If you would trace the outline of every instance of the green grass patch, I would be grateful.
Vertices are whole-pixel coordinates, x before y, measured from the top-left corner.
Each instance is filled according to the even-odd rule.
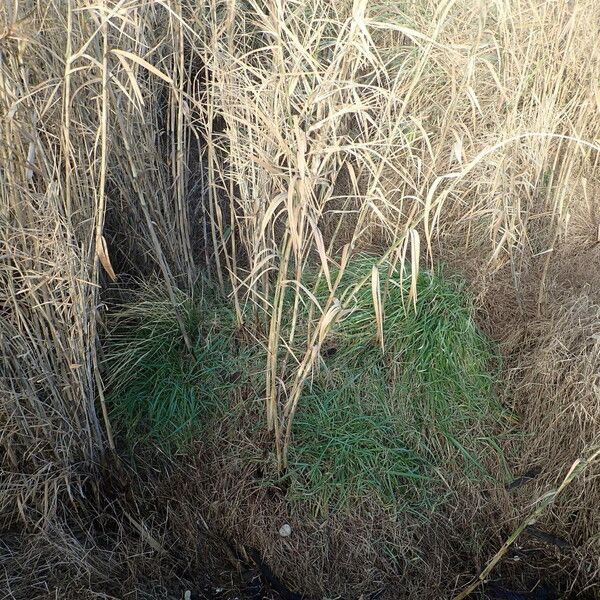
[[[349,300],[353,310],[334,326],[322,349],[320,359],[302,393],[294,423],[288,470],[284,475],[290,499],[307,502],[316,515],[374,500],[393,510],[426,515],[451,492],[452,481],[476,482],[490,477],[490,465],[497,475],[502,456],[497,436],[507,425],[504,413],[493,392],[499,364],[495,348],[476,326],[473,308],[460,280],[424,270],[418,277],[416,307],[408,301],[409,277],[390,276],[382,267],[379,277],[383,291],[385,352],[378,343],[371,287],[368,283]],[[194,349],[187,351],[174,308],[164,287],[147,285],[136,292],[131,303],[119,308],[111,317],[111,333],[106,346],[111,421],[132,442],[151,440],[168,449],[179,448],[202,433],[229,427],[235,440],[242,429],[254,427],[250,412],[263,409],[265,345],[241,339],[227,301],[204,283],[190,297],[178,291],[177,308]],[[372,261],[366,258],[355,261],[343,275],[340,290],[350,290],[371,271]],[[324,284],[308,273],[305,284],[322,303],[328,294]],[[268,458],[247,456],[234,444],[223,451],[231,452],[232,460],[272,461]],[[301,308],[296,339],[303,344],[309,312]],[[289,332],[292,302],[283,310],[282,334]],[[265,464],[265,486],[278,477]],[[295,375],[290,360],[285,380]],[[251,440],[258,432],[247,430],[243,433]],[[298,345],[295,355],[302,356],[303,347]]]
[[[234,316],[225,299],[219,297],[208,284],[199,284],[191,296],[177,291],[177,306],[175,310],[164,287],[159,284],[146,284],[135,292],[130,302],[115,309],[109,317],[110,333],[105,348],[109,387],[108,401],[114,426],[131,442],[152,440],[168,450],[176,449],[193,439],[219,409],[223,408],[234,385],[235,374],[238,367]],[[191,353],[186,346],[176,311],[178,311],[193,348]]]
[[[442,273],[420,272],[416,308],[408,302],[409,280],[400,281],[398,274],[389,279],[384,300],[384,353],[376,340],[376,322],[370,285],[366,285],[352,298],[353,312],[336,325],[326,345],[317,371],[303,393],[294,425],[290,464],[293,496],[312,498],[316,512],[339,508],[375,495],[388,506],[419,513],[439,501],[443,481],[457,474],[473,481],[488,477],[489,460],[497,464],[501,457],[496,435],[505,416],[492,391],[499,365],[495,349],[475,324],[472,307],[461,282]],[[356,262],[344,275],[341,288],[348,289],[370,272],[372,262],[366,259]],[[316,297],[324,297],[326,291],[318,284]],[[382,268],[380,275],[383,288],[388,275]]]

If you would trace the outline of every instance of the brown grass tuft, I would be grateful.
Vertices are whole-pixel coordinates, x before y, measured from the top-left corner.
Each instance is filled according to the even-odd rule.
[[[512,357],[509,369],[509,397],[519,414],[525,438],[519,464],[520,473],[537,466],[542,472],[519,499],[519,507],[556,485],[574,460],[600,443],[600,307],[584,292],[556,304],[551,302],[540,318],[533,319],[522,327],[506,344]],[[600,570],[598,559],[600,555],[600,517],[596,508],[600,502],[600,490],[596,465],[572,483],[558,499],[543,522],[552,533],[566,540],[571,545],[578,571],[573,573],[574,579],[597,583]]]

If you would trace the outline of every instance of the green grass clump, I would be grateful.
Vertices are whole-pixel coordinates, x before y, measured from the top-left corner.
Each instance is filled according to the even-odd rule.
[[[303,393],[293,428],[293,443],[289,462],[295,495],[307,495],[314,499],[316,511],[324,511],[376,495],[388,506],[418,512],[440,500],[439,484],[457,475],[473,480],[488,477],[487,462],[501,458],[495,435],[504,412],[492,393],[498,365],[494,347],[476,326],[471,305],[461,283],[438,272],[421,272],[418,277],[416,310],[408,301],[409,277],[401,281],[397,273],[387,280],[387,271],[380,271],[381,287],[388,290],[384,295],[384,353],[376,338],[376,321],[370,284],[365,286],[352,298],[353,311],[335,326],[322,353],[317,371]],[[371,264],[362,259],[344,274],[341,287],[346,290],[370,272]],[[317,285],[317,296],[327,293]]]
[[[305,500],[319,514],[377,499],[388,508],[423,516],[445,498],[453,480],[474,481],[489,477],[488,466],[501,464],[501,454],[496,435],[505,416],[492,391],[498,366],[494,347],[474,323],[472,307],[460,281],[438,272],[423,271],[418,275],[416,308],[408,299],[410,280],[380,269],[379,277],[384,309],[384,351],[379,344],[371,286],[366,283],[345,303],[353,309],[335,324],[327,338],[314,372],[304,387],[295,418],[287,472],[289,498]],[[265,346],[248,342],[237,335],[234,313],[208,285],[201,286],[189,297],[179,291],[176,306],[193,349],[188,351],[171,299],[162,287],[146,285],[112,317],[111,335],[106,346],[111,420],[132,442],[149,438],[168,448],[182,446],[217,418],[221,426],[236,431],[255,421],[244,417],[263,405]],[[359,259],[344,272],[339,289],[351,290],[371,272],[371,260]],[[323,283],[315,283],[313,273],[304,278],[319,302],[324,303],[328,293]],[[302,342],[309,314],[301,309],[297,337]],[[292,306],[283,311],[282,332],[285,336]],[[266,484],[278,475],[266,469]],[[251,439],[257,432],[245,431]],[[283,378],[295,375],[290,369]]]
[[[186,346],[177,314],[163,286],[146,284],[134,294],[134,298],[110,316],[110,335],[106,345],[106,365],[109,381],[108,401],[114,426],[124,434],[130,442],[152,439],[167,449],[174,449],[190,441],[216,410],[225,405],[236,369],[234,340],[235,330],[234,316],[224,300],[220,298],[206,285],[199,285],[192,296],[177,291],[177,309],[192,346],[192,353]]]
[[[385,401],[385,395],[377,384],[368,383],[358,372],[347,373],[345,383],[338,389],[336,381],[329,386],[316,379],[310,391],[303,396],[303,408],[298,414],[294,423],[294,442],[290,452],[290,474],[293,484],[291,490],[291,497],[307,499],[315,504],[315,512],[319,513],[376,495],[387,504],[410,511],[423,500],[423,480],[426,476],[426,462],[403,439],[396,419]],[[361,398],[359,393],[369,388],[373,393],[369,398]]]

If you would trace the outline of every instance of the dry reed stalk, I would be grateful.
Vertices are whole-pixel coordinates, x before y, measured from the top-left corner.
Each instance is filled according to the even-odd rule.
[[[571,467],[558,488],[547,493],[539,499],[537,506],[528,516],[513,532],[475,580],[468,585],[462,592],[455,596],[454,600],[463,600],[478,588],[483,583],[484,583],[494,568],[501,560],[510,547],[527,527],[535,524],[549,506],[553,504],[555,500],[571,482],[578,478],[583,472],[597,461],[600,456],[600,448],[592,448],[587,453],[586,457],[578,459]]]
[[[413,274],[418,268],[421,236],[431,256],[439,232],[457,232],[466,254],[474,251],[487,254],[491,271],[511,260],[517,273],[525,251],[545,251],[565,239],[572,212],[578,209],[572,182],[598,158],[598,120],[592,117],[599,105],[593,87],[578,84],[597,80],[598,64],[583,60],[586,54],[597,54],[589,22],[600,17],[597,6],[544,5],[538,9],[527,1],[501,2],[488,6],[469,2],[422,3],[404,7],[379,2],[327,3],[315,0],[304,4],[248,1],[245,10],[236,12],[214,1],[190,14],[190,38],[207,71],[203,96],[197,102],[206,138],[209,180],[222,189],[210,197],[212,237],[224,257],[222,279],[230,278],[238,307],[250,300],[265,317],[269,350],[265,410],[269,429],[288,430],[290,400],[309,378],[318,352],[310,346],[323,321],[325,306],[314,306],[306,340],[295,339],[295,324],[289,340],[281,340],[280,327],[283,298],[293,299],[294,316],[300,303],[312,304],[309,291],[302,288],[302,271],[313,263],[325,279],[344,248],[374,248],[392,256],[411,230]],[[229,208],[228,234],[224,236],[223,201]],[[286,377],[293,364],[300,376]],[[239,261],[239,243],[248,261]],[[218,131],[213,127],[217,117],[224,124]]]
[[[1,419],[5,477],[1,484],[2,517],[10,520],[18,513],[26,520],[52,516],[62,495],[74,503],[77,488],[99,459],[106,443],[113,446],[98,362],[100,286],[124,267],[146,271],[159,268],[169,288],[193,285],[195,270],[189,223],[188,188],[193,175],[189,169],[190,118],[184,100],[194,83],[187,76],[181,20],[155,3],[103,3],[92,6],[73,0],[64,3],[10,2],[0,8],[2,39],[0,62],[0,111],[3,117],[0,153],[0,275]],[[102,422],[96,414],[96,397],[100,402]]]

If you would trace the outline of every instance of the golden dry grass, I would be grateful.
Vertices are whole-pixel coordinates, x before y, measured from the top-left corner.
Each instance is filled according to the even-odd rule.
[[[549,3],[539,8],[527,2],[497,2],[485,9],[480,3],[461,2],[389,4],[335,4],[316,1],[272,7],[250,2],[244,14],[217,9],[199,11],[201,30],[200,51],[211,78],[203,97],[209,173],[222,183],[228,217],[213,198],[213,238],[217,243],[224,230],[235,233],[222,240],[225,272],[232,280],[237,305],[250,298],[270,315],[267,411],[269,424],[283,448],[289,437],[278,430],[288,430],[300,392],[318,356],[318,347],[341,309],[334,300],[348,297],[328,278],[331,266],[341,261],[342,271],[356,249],[376,246],[384,258],[405,261],[412,251],[414,265],[432,251],[439,232],[448,233],[466,255],[485,256],[491,273],[509,261],[516,274],[531,255],[550,260],[555,247],[568,240],[568,224],[578,212],[590,209],[580,198],[598,160],[598,89],[598,62],[587,58],[598,54],[589,25],[599,20],[596,6]],[[303,356],[286,356],[287,341],[280,339],[280,312],[285,295],[311,304],[310,294],[301,288],[301,273],[311,258],[317,261],[331,289],[330,301],[314,309],[314,331]],[[297,378],[285,387],[281,371],[290,361],[299,365]],[[213,130],[214,117],[219,117],[223,130]],[[239,262],[240,243],[247,261]],[[279,272],[276,282],[266,274]]]

